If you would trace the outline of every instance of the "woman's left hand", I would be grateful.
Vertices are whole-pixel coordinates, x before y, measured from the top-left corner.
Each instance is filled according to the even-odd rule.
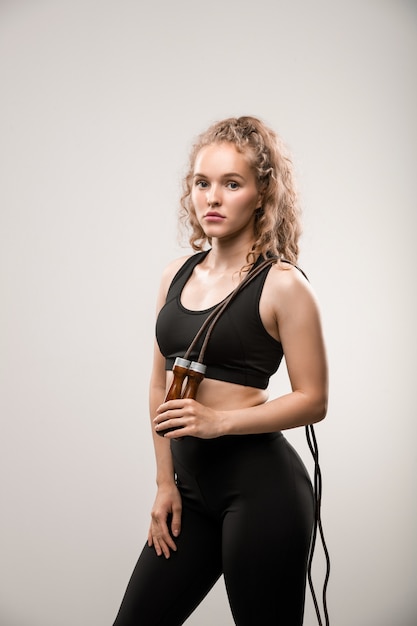
[[[157,408],[157,414],[153,421],[155,429],[159,434],[163,434],[167,438],[178,438],[189,436],[205,439],[209,439],[218,437],[222,435],[221,428],[220,413],[192,399],[178,399],[165,402]],[[176,429],[164,434],[164,430],[171,428]]]

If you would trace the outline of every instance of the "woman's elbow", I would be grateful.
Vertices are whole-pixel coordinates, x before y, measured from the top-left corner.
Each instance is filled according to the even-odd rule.
[[[323,393],[315,398],[312,409],[312,418],[311,423],[317,423],[321,421],[325,418],[327,414],[328,404],[328,397],[327,393]]]
[[[326,389],[313,388],[303,393],[304,399],[304,405],[303,412],[305,419],[305,424],[312,424],[320,422],[327,416],[328,396]]]

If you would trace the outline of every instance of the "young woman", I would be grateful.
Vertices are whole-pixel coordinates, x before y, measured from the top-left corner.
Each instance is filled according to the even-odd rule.
[[[276,134],[257,118],[241,117],[218,121],[199,137],[191,152],[189,171],[185,179],[181,214],[190,229],[190,243],[196,254],[173,261],[164,272],[158,297],[155,351],[150,388],[150,411],[157,466],[157,493],[152,512],[148,540],[132,575],[114,626],[173,626],[182,625],[223,573],[233,618],[238,626],[301,626],[303,617],[307,563],[314,518],[312,485],[303,463],[280,431],[321,421],[325,417],[327,400],[327,366],[318,307],[311,288],[295,263],[298,255],[299,215],[291,162]],[[205,319],[250,274],[268,257],[272,261],[236,295],[218,321],[207,344],[204,363],[207,368],[195,399],[186,396],[165,401],[176,357],[182,358]],[[284,354],[293,391],[269,400],[267,390],[269,377],[276,372]],[[188,358],[196,362],[203,337]]]

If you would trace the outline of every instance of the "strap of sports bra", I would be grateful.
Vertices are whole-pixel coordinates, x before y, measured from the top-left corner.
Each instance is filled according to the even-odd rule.
[[[309,281],[308,277],[304,271],[297,265],[291,261],[288,260],[284,258],[281,258],[280,261],[291,265],[297,269],[306,279],[308,281]]]

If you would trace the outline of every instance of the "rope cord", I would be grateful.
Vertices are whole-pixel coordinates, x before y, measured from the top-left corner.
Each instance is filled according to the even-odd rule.
[[[312,424],[305,427],[307,442],[314,460],[314,488],[315,518],[308,562],[308,581],[319,625],[323,625],[314,587],[312,580],[311,568],[314,554],[317,536],[317,529],[319,532],[326,561],[326,572],[323,587],[322,599],[325,623],[325,626],[330,626],[327,604],[327,590],[330,574],[330,558],[329,553],[325,539],[321,517],[322,485],[322,476],[319,461],[319,453],[313,425]]]
[[[315,516],[309,553],[307,574],[310,589],[319,626],[323,626],[321,614],[312,580],[311,568],[317,540],[317,535],[319,532],[326,561],[326,571],[322,596],[325,626],[330,626],[327,604],[327,590],[330,573],[330,561],[329,552],[326,544],[321,517],[322,485],[322,476],[320,467],[318,446],[313,425],[305,425],[305,431],[308,445],[314,461],[314,476],[313,483]],[[183,358],[188,359],[192,351],[204,333],[206,334],[197,359],[198,363],[203,363],[206,347],[216,324],[222,314],[239,292],[262,272],[267,266],[277,262],[279,257],[269,257],[249,272],[239,284],[209,315],[198,331]],[[297,266],[288,260],[280,258],[281,261],[292,265],[298,269],[308,281],[307,275]]]

